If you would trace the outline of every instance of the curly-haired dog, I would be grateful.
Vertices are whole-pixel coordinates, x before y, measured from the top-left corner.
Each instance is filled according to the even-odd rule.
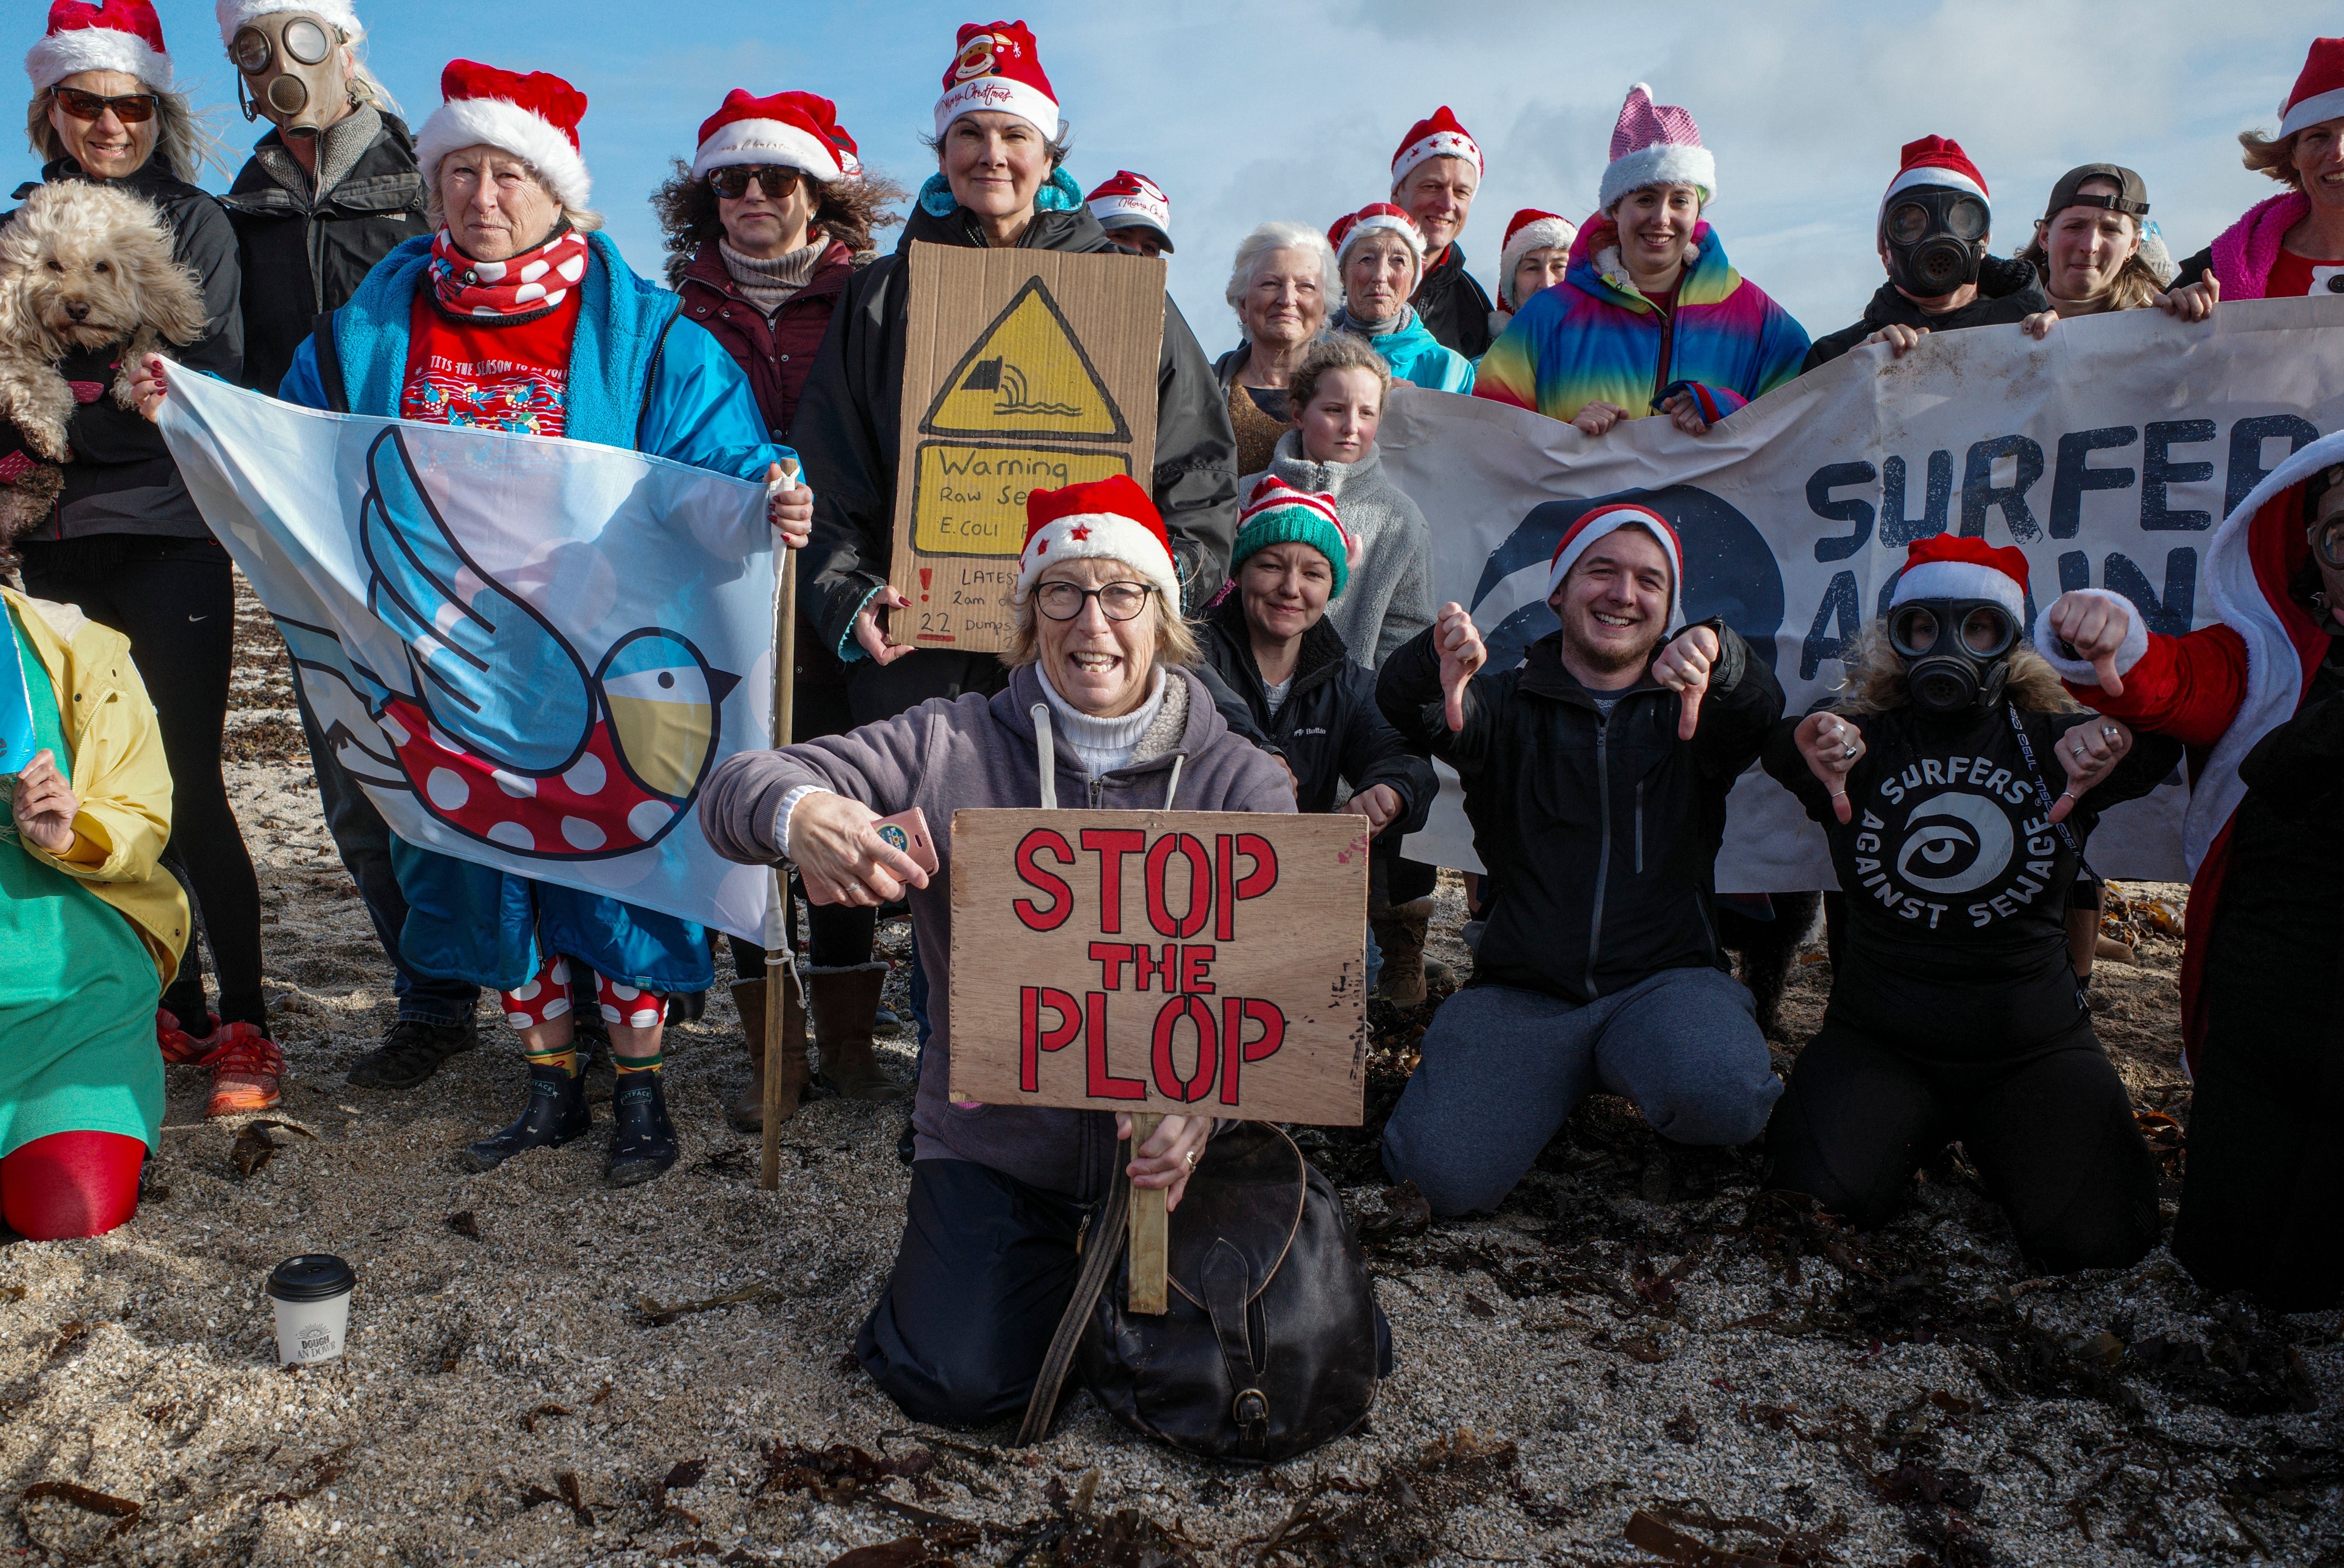
[[[45,516],[64,484],[60,465],[70,460],[66,430],[76,403],[96,401],[105,387],[68,384],[55,363],[70,351],[124,347],[112,391],[124,408],[136,407],[130,390],[136,364],[167,343],[184,346],[199,338],[207,324],[199,283],[193,271],[174,262],[171,233],[153,204],[105,184],[66,179],[39,186],[0,229],[0,418],[15,424],[31,452],[47,462],[34,465],[22,454],[0,461],[0,551],[22,528]]]

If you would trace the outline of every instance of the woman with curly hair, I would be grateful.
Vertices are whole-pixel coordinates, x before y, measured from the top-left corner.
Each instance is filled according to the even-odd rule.
[[[2025,645],[2026,560],[2019,550],[1944,534],[1914,545],[1885,613],[1848,663],[1848,692],[1836,706],[1776,724],[1761,760],[1824,830],[1849,912],[1823,1028],[1804,1049],[1768,1124],[1769,1186],[1803,1192],[1868,1230],[1896,1213],[1915,1170],[1957,1139],[2009,1217],[2029,1266],[2046,1273],[2131,1264],[2158,1241],[2155,1166],[2131,1113],[2129,1096],[2096,1038],[2070,951],[2065,917],[2098,811],[2152,790],[2178,760],[2179,746],[2083,710],[2042,657]]]

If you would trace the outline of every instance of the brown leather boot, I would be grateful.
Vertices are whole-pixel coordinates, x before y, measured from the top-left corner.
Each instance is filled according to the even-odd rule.
[[[1427,997],[1424,950],[1434,900],[1428,897],[1399,905],[1370,904],[1369,920],[1383,958],[1377,994],[1399,1007],[1421,1006]]]
[[[803,970],[812,1005],[814,1039],[820,1053],[823,1081],[842,1096],[869,1101],[898,1101],[907,1097],[911,1089],[883,1071],[874,1060],[873,1026],[888,966],[884,961],[833,968],[810,967]]]
[[[730,989],[739,1009],[751,1074],[748,1084],[727,1102],[724,1111],[730,1126],[742,1132],[763,1133],[765,1074],[765,1030],[767,982],[761,979],[735,983]],[[783,1015],[783,1059],[779,1119],[784,1121],[794,1113],[808,1086],[810,1076],[803,995],[796,979],[784,970],[784,985],[788,998]]]

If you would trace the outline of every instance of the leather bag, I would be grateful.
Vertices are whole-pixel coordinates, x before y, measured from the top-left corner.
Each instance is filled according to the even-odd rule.
[[[1167,1229],[1167,1312],[1162,1316],[1127,1312],[1128,1143],[1124,1144],[1112,1192],[1089,1223],[1075,1293],[1056,1332],[1016,1440],[1021,1447],[1046,1435],[1064,1379],[1077,1365],[1084,1384],[1122,1424],[1191,1454],[1251,1463],[1278,1463],[1348,1432],[1367,1416],[1389,1363],[1389,1336],[1356,1234],[1332,1184],[1275,1125],[1239,1121],[1210,1139]]]

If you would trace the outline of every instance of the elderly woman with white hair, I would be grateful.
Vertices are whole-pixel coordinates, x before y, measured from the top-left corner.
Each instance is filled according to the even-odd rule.
[[[1216,360],[1213,370],[1226,396],[1238,445],[1238,472],[1243,476],[1266,470],[1279,439],[1291,428],[1288,390],[1290,378],[1310,344],[1318,337],[1341,291],[1333,248],[1318,230],[1298,223],[1276,221],[1262,223],[1245,236],[1238,248],[1225,297],[1242,324],[1241,344]]]
[[[1475,385],[1474,363],[1439,342],[1420,319],[1409,299],[1423,277],[1427,251],[1425,236],[1406,211],[1389,203],[1376,203],[1338,220],[1329,232],[1343,288],[1343,303],[1331,322],[1332,329],[1364,338],[1383,357],[1395,379],[1435,390],[1470,394]]]

